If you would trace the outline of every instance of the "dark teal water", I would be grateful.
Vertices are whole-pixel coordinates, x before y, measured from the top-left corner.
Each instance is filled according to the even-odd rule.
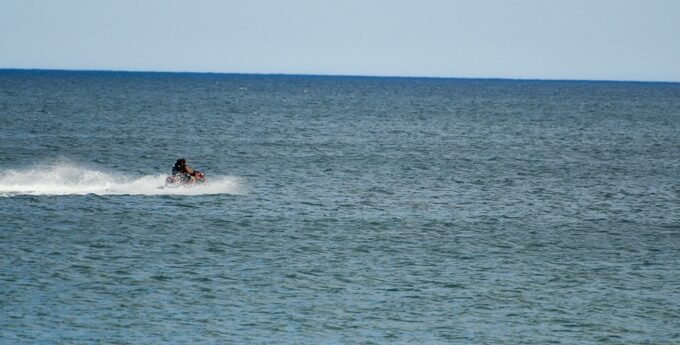
[[[19,71],[0,72],[0,344],[310,343],[545,344],[680,344],[680,84],[177,74]],[[162,189],[163,177],[180,156],[207,175],[208,184],[197,188]]]

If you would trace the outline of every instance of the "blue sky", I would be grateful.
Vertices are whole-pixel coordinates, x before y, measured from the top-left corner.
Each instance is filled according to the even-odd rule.
[[[89,0],[0,0],[0,68],[35,68],[219,72],[464,77],[680,81],[680,0],[478,0],[472,1],[446,0],[350,0],[334,1],[290,0],[196,1],[150,0],[142,1],[120,0],[101,1]]]

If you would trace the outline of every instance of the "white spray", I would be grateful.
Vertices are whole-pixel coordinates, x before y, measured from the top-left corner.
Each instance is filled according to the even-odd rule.
[[[70,164],[59,163],[54,165],[34,167],[22,170],[6,170],[0,177],[0,196],[27,195],[82,195],[86,194],[109,195],[165,195],[169,194],[180,195],[231,194],[241,194],[245,192],[239,178],[231,176],[206,176],[207,182],[199,185],[173,188],[165,187],[165,175],[161,174],[148,175],[135,177],[119,176]]]

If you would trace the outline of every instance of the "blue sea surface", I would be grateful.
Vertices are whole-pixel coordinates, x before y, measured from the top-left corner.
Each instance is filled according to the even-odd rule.
[[[680,83],[662,83],[495,80],[1,70],[0,75],[0,344],[301,344],[680,344]],[[178,157],[207,175],[207,184],[193,187],[166,188],[163,181]]]

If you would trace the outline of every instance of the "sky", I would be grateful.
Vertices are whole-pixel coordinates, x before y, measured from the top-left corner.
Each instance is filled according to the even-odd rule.
[[[680,0],[323,0],[185,0],[0,0],[0,68],[162,71],[393,76],[427,76],[432,77],[680,81]]]

